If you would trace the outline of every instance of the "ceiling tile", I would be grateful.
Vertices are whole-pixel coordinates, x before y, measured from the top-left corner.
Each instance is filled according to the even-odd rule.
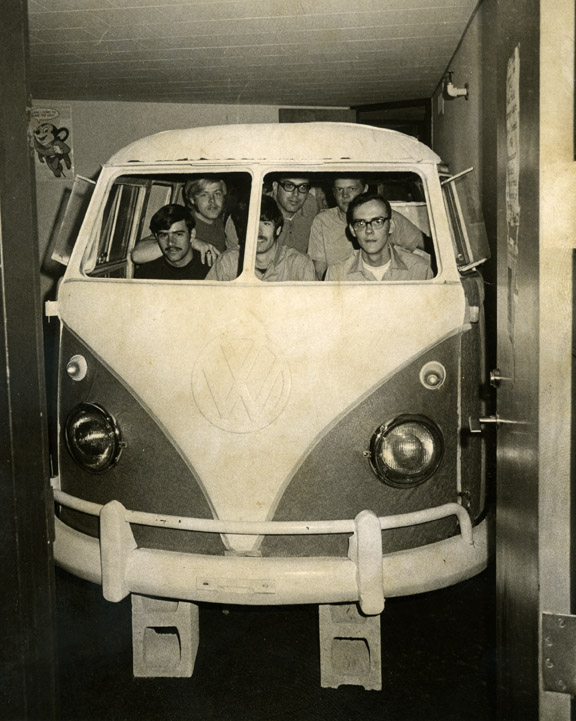
[[[353,0],[299,0],[298,5],[280,0],[29,0],[32,93],[44,98],[48,85],[59,99],[112,99],[183,102],[343,105],[429,97],[438,84],[473,13],[477,0]]]

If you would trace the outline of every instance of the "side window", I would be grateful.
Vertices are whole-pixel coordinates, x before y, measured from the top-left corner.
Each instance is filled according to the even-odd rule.
[[[104,204],[98,231],[84,260],[83,269],[88,275],[106,278],[134,278],[140,280],[172,280],[193,281],[205,279],[218,255],[226,257],[226,279],[233,279],[238,275],[246,234],[251,184],[251,176],[245,172],[216,174],[212,173],[179,173],[127,175],[119,176],[110,188]]]
[[[75,176],[73,185],[59,226],[58,233],[51,256],[52,259],[64,265],[68,264],[73,249],[87,208],[95,186],[95,182],[81,176]]]
[[[446,208],[450,223],[457,263],[460,272],[465,272],[481,264],[491,257],[475,179],[470,169],[451,177],[445,177],[442,181]]]
[[[118,182],[113,187],[106,204],[96,251],[92,256],[94,266],[92,270],[87,270],[88,274],[94,276],[124,278],[129,276],[128,251],[135,240],[140,224],[140,217],[146,193],[146,189],[144,185],[125,182]]]

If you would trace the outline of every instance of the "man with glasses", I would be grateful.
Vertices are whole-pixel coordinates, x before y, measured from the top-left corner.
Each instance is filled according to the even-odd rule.
[[[292,176],[279,176],[272,184],[272,194],[283,215],[284,223],[282,232],[278,240],[279,244],[294,248],[303,253],[307,253],[311,226],[314,219],[317,214],[318,209],[315,197],[310,192],[310,181],[308,177]]]
[[[350,176],[344,177],[335,177],[332,183],[332,191],[337,204],[336,207],[321,211],[314,219],[311,227],[308,252],[314,263],[317,277],[320,281],[324,277],[327,267],[344,260],[352,254],[354,247],[346,232],[347,226],[346,214],[350,202],[359,195],[368,191],[368,185],[361,176]],[[417,248],[424,249],[424,240],[421,231],[412,223],[400,213],[393,210],[391,215],[395,229],[395,244],[412,251]]]
[[[354,198],[349,204],[347,212],[347,222],[351,235],[357,240],[360,250],[353,250],[352,255],[345,260],[329,266],[326,275],[326,281],[361,281],[426,280],[433,276],[428,260],[395,244],[394,223],[389,202],[381,195],[374,193],[362,193]]]

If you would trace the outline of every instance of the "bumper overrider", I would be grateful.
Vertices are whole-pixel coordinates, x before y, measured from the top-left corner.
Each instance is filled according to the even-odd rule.
[[[165,516],[128,510],[116,500],[103,505],[82,500],[56,489],[53,495],[57,504],[100,518],[100,538],[94,538],[71,528],[56,518],[55,559],[60,567],[81,578],[101,585],[107,601],[118,602],[132,593],[186,601],[254,605],[357,603],[365,615],[382,613],[386,597],[403,596],[442,588],[474,576],[486,567],[488,558],[488,519],[473,527],[468,511],[455,502],[416,512],[380,517],[369,510],[363,510],[352,520],[297,522],[245,522]],[[137,547],[130,524],[230,535],[268,535],[349,534],[348,558],[326,557],[268,558],[236,555],[214,556]],[[421,524],[455,515],[461,532],[445,540],[415,548],[383,554],[382,530]]]

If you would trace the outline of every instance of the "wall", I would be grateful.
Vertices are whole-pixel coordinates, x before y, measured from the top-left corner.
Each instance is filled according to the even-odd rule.
[[[42,106],[57,103],[70,106],[72,111],[72,133],[75,173],[93,179],[98,172],[101,164],[106,162],[113,153],[136,139],[164,130],[209,125],[248,123],[278,122],[278,106],[157,104],[150,103],[102,102],[39,100],[34,99],[34,104]],[[40,253],[42,265],[42,296],[50,295],[59,267],[46,257],[60,206],[65,199],[65,191],[73,185],[71,176],[69,182],[37,182],[37,199]]]
[[[448,165],[454,174],[473,166],[477,168],[478,178],[481,172],[481,161],[482,85],[481,12],[474,16],[448,69],[453,72],[453,84],[462,89],[467,82],[469,86],[468,100],[463,97],[445,99],[440,88],[434,93],[432,107],[432,147]]]
[[[571,476],[571,465],[574,461],[574,405],[572,345],[574,341],[574,249],[576,245],[576,164],[574,160],[574,59],[575,37],[574,4],[571,0],[541,0],[540,83],[540,300],[539,304],[540,350],[539,412],[540,417],[539,477],[540,544],[539,553],[540,611],[554,613],[574,613],[576,608],[570,581],[574,584],[574,566],[570,567],[575,529],[570,530],[574,511],[574,482]],[[570,695],[541,690],[539,719],[570,719]]]
[[[461,97],[443,100],[441,88],[436,89],[432,102],[432,147],[449,166],[454,174],[474,166],[492,258],[483,267],[482,271],[485,282],[486,298],[485,309],[488,329],[496,328],[496,300],[495,296],[497,256],[497,216],[496,173],[497,163],[496,114],[496,67],[497,61],[496,34],[497,0],[484,0],[473,17],[447,69],[453,72],[453,84],[460,89],[468,84],[469,91],[468,99]],[[495,334],[489,330],[487,340],[488,363],[490,368],[495,366],[496,347]]]

